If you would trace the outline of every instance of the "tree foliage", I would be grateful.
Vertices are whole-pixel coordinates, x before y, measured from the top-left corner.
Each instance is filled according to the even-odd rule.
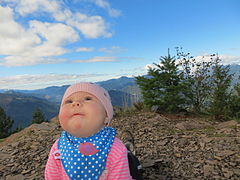
[[[147,76],[140,76],[136,77],[136,82],[140,87],[143,97],[144,103],[149,107],[158,107],[161,111],[168,112],[177,112],[181,109],[185,109],[199,113],[208,113],[217,120],[226,120],[229,118],[236,118],[240,119],[240,82],[233,87],[232,88],[233,74],[230,74],[230,66],[226,66],[221,63],[221,60],[218,55],[214,54],[207,56],[198,57],[196,59],[188,53],[184,53],[181,48],[177,48],[177,59],[168,55],[160,58],[160,64],[153,63],[154,67],[153,68],[149,67]]]
[[[45,117],[42,111],[38,108],[33,112],[33,116],[32,123],[33,125],[34,123],[39,124],[43,122],[47,122],[46,121]]]
[[[231,91],[230,86],[231,88],[232,77],[233,75],[229,73],[231,67],[227,66],[223,66],[220,62],[221,60],[217,55],[216,58],[213,58],[213,70],[211,78],[211,82],[212,90],[209,108],[210,112],[214,117],[215,119],[219,120],[223,120],[227,118],[229,114],[230,110]]]
[[[240,120],[240,82],[235,85],[231,96],[229,108],[230,108],[230,117],[236,118],[236,119]]]
[[[185,79],[190,84],[190,89],[189,96],[188,96],[191,100],[193,112],[194,111],[199,113],[205,110],[208,102],[209,96],[211,93],[211,83],[210,81],[213,62],[211,61],[206,60],[204,56],[203,55],[202,59],[197,61],[193,56],[190,56],[190,53],[185,54],[182,50],[181,48],[176,48],[178,57],[179,63],[183,71]]]
[[[3,108],[0,107],[0,138],[4,138],[8,136],[10,134],[9,131],[9,130],[12,126],[14,122],[9,116],[7,116]]]
[[[146,77],[140,76],[136,77],[136,82],[140,87],[143,97],[144,103],[150,107],[154,106],[158,106],[159,110],[169,112],[176,112],[181,109],[187,104],[187,100],[186,96],[188,87],[186,83],[183,80],[183,73],[179,72],[175,57],[171,57],[169,53],[168,56],[162,57],[160,59],[160,63],[158,64],[154,63],[155,68],[149,67],[148,72],[148,76]]]

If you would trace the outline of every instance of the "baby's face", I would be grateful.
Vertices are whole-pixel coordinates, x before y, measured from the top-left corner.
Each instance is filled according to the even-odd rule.
[[[98,132],[104,125],[107,121],[107,117],[105,109],[101,102],[93,95],[89,93],[80,91],[80,92],[73,93],[73,94],[66,98],[65,99],[60,109],[59,115],[60,123],[63,129],[68,132],[72,135],[78,137],[88,137]]]

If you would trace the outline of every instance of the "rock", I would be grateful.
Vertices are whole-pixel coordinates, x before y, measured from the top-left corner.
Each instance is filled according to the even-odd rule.
[[[202,140],[206,143],[208,143],[214,140],[214,138],[204,137]]]
[[[180,153],[175,153],[174,155],[178,158],[182,157]]]
[[[224,168],[223,167],[223,171],[224,177],[228,179],[232,177],[234,173],[234,172],[228,169]]]
[[[216,156],[223,157],[230,156],[236,153],[236,152],[228,150],[224,150],[226,151],[220,151],[216,153],[218,155]]]
[[[235,175],[236,174],[239,178],[240,176],[240,169],[232,169]]]
[[[14,148],[17,148],[18,147],[20,143],[19,142],[15,142],[10,145]]]
[[[35,130],[47,130],[47,131],[52,129],[52,128],[56,127],[56,125],[52,123],[42,122],[44,123],[38,124],[32,124],[32,125],[28,127],[28,129]]]
[[[209,126],[210,126],[210,124],[206,122],[201,122],[201,123],[193,121],[188,121],[184,122],[178,123],[175,125],[175,129],[176,128],[180,130],[187,130],[198,129],[205,128]]]
[[[215,166],[208,165],[204,165],[203,168],[203,172],[205,177],[209,177],[207,176],[211,175],[212,171],[213,173],[214,167]]]
[[[216,128],[220,129],[232,127],[237,125],[238,123],[236,121],[232,120],[231,121],[223,122],[217,125],[216,124]]]
[[[8,153],[5,153],[0,151],[0,157],[2,157],[0,158],[0,161],[1,159],[6,159],[11,157],[11,154]],[[1,150],[1,149],[0,149]]]
[[[9,175],[6,177],[6,180],[24,180],[25,179],[23,175],[17,175],[13,176]]]
[[[20,173],[23,175],[27,174],[31,172],[31,170],[24,170]]]
[[[112,120],[112,126],[117,129],[119,136],[126,130],[130,131],[134,139],[135,153],[143,166],[142,171],[144,179],[149,180],[163,179],[166,180],[177,180],[188,179],[192,180],[213,179],[239,179],[240,175],[240,153],[239,149],[240,145],[240,127],[238,123],[235,127],[230,123],[225,124],[219,123],[217,128],[214,122],[209,122],[199,119],[180,119],[176,116],[171,117],[158,114],[144,112],[146,113],[136,113],[132,115],[124,117],[118,117]],[[19,180],[24,179],[43,179],[45,166],[51,146],[60,135],[61,129],[56,123],[44,123],[39,125],[32,125],[24,130],[9,137],[4,142],[0,143],[0,180],[11,179]]]
[[[214,156],[214,159],[216,159],[220,161],[221,159],[222,161],[222,158],[218,156]]]
[[[143,143],[139,144],[139,143],[134,145],[136,146],[134,147],[138,148],[145,147],[145,145]]]
[[[150,159],[147,159],[149,160],[145,160],[142,164],[143,169],[144,168],[151,167],[155,165],[155,161]]]
[[[17,148],[16,150],[14,150],[11,154],[11,156],[15,155],[19,152]]]
[[[157,105],[153,105],[151,108],[151,112],[157,112],[159,108],[159,106]]]

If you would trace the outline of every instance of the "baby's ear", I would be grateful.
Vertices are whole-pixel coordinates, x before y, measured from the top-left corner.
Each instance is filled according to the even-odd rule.
[[[109,124],[109,118],[107,116],[104,121],[104,124],[108,126]]]

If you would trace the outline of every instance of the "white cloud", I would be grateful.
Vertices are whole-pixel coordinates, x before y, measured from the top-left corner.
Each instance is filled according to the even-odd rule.
[[[0,60],[0,66],[22,66],[39,64],[44,64],[62,62],[62,59],[57,60],[57,56],[62,55],[70,51],[64,47],[67,45],[76,42],[80,39],[80,35],[89,38],[110,37],[113,35],[108,30],[108,26],[103,17],[95,15],[93,16],[80,13],[81,9],[78,13],[73,12],[65,5],[63,1],[55,0],[1,0],[6,5],[2,7],[0,1],[0,17],[5,17],[0,19],[0,55],[6,56]],[[115,10],[111,8],[107,2],[103,1],[95,1],[96,5],[106,9],[114,14]],[[24,19],[24,24],[20,23],[19,19]],[[31,14],[31,19],[29,22],[28,18]],[[77,51],[84,51],[83,49],[77,49]],[[46,17],[41,19],[37,17]],[[85,49],[85,51],[89,50],[91,49]]]
[[[111,53],[116,53],[124,51],[126,51],[126,49],[124,49],[118,46],[113,46],[109,48],[100,48],[99,50],[100,52]]]
[[[52,0],[40,0],[42,1],[36,0],[4,0],[7,2],[14,2],[15,11],[19,13],[22,16],[26,16],[31,14],[44,13],[48,13],[48,17],[49,16],[57,21],[61,21],[67,24],[68,25],[73,26],[79,30],[85,37],[90,38],[97,38],[102,36],[105,37],[111,37],[111,33],[107,32],[108,27],[107,26],[106,22],[104,20],[101,16],[90,16],[79,12],[75,13],[71,11],[68,7],[64,6],[64,4],[62,1]],[[110,7],[107,9],[111,9],[109,4],[107,2],[105,6],[105,8]],[[96,5],[104,4],[105,1],[96,3]]]
[[[121,11],[120,11],[116,9],[112,8],[108,2],[104,0],[92,0],[96,5],[107,10],[110,16],[117,17],[121,15]]]
[[[100,62],[112,62],[117,61],[116,57],[92,57],[94,58],[83,60],[76,60],[73,62],[78,63],[85,63]]]
[[[153,68],[156,67],[152,64],[148,64],[144,66],[145,73],[146,72],[148,72],[149,68]]]
[[[94,50],[94,48],[92,48],[80,47],[76,49],[76,52],[90,52]]]
[[[220,55],[221,60],[222,58],[222,63],[225,64],[239,64],[240,66],[240,56],[236,56],[226,55]]]
[[[53,13],[59,9],[60,7],[58,2],[53,0],[54,1],[44,0],[40,0],[42,1],[36,0],[17,0],[14,2],[18,3],[16,10],[19,14],[23,16],[26,15],[39,11],[41,11]]]
[[[37,44],[41,42],[40,38],[35,34],[32,32],[25,29],[20,25],[16,22],[14,21],[13,16],[13,12],[11,8],[7,7],[5,8],[0,6],[0,17],[4,17],[5,18],[0,18],[0,54],[5,55],[12,55],[21,54],[22,52],[26,52],[30,50],[30,47],[36,46]]]
[[[0,54],[7,55],[1,61],[0,65],[5,66],[25,66],[37,64],[46,64],[59,62],[63,61],[60,59],[52,58],[52,56],[62,55],[68,51],[61,46],[68,43],[73,42],[78,40],[78,36],[76,32],[69,26],[59,23],[43,23],[39,21],[29,21],[30,29],[25,29],[13,19],[13,12],[11,8],[7,7],[5,8],[0,6],[0,17],[5,17],[0,19]]]
[[[29,22],[30,28],[33,32],[39,35],[43,38],[44,38],[43,42],[44,41],[50,42],[49,43],[57,46],[62,45],[73,42],[77,41],[79,37],[72,27],[66,25],[61,23],[45,23],[38,21],[34,20]]]
[[[34,89],[43,88],[51,86],[55,86],[66,85],[82,81],[90,81],[95,82],[97,78],[99,79],[103,78],[108,75],[102,74],[82,74],[84,75],[78,74],[58,74],[34,75],[30,75],[26,74],[24,75],[20,75],[5,77],[0,77],[0,89]]]
[[[105,37],[111,37],[112,35],[111,33],[107,32],[107,26],[104,20],[101,16],[88,16],[84,14],[78,13],[74,15],[75,16],[66,20],[66,23],[70,25],[75,27],[84,34],[85,37],[90,38],[97,38],[102,36]]]
[[[232,64],[239,64],[240,66],[240,56],[236,56],[228,55],[220,54],[222,55],[218,55],[219,57],[219,58],[223,61],[219,62],[225,65]],[[199,56],[193,57],[198,61],[209,61],[211,60],[211,56],[209,55],[201,55],[203,56]],[[216,57],[215,55],[214,57]]]
[[[83,63],[98,62],[109,62],[124,61],[137,61],[142,60],[145,58],[137,57],[124,57],[108,56],[96,56],[98,57],[94,57],[89,59],[80,60],[76,60],[73,62],[78,63]]]
[[[28,56],[9,56],[5,57],[1,60],[0,58],[0,66],[5,66],[9,67],[18,66],[29,66],[37,64],[53,64],[66,61],[67,60],[56,58],[48,57],[42,58],[44,57]]]
[[[132,61],[141,60],[144,58],[132,57],[124,57],[108,56],[96,56],[98,57],[94,57],[89,59],[83,59],[75,60],[72,62],[77,63],[85,63],[100,62],[109,62],[124,61]]]
[[[53,63],[62,62],[62,60],[51,57],[61,55],[68,51],[61,46],[73,42],[77,41],[79,37],[76,31],[71,27],[61,23],[43,23],[39,21],[29,21],[29,29],[25,29],[13,19],[13,12],[11,8],[7,7],[0,7],[0,17],[6,17],[0,19],[0,54],[7,56],[1,59],[0,65],[5,66],[26,66],[38,64],[46,64]]]

